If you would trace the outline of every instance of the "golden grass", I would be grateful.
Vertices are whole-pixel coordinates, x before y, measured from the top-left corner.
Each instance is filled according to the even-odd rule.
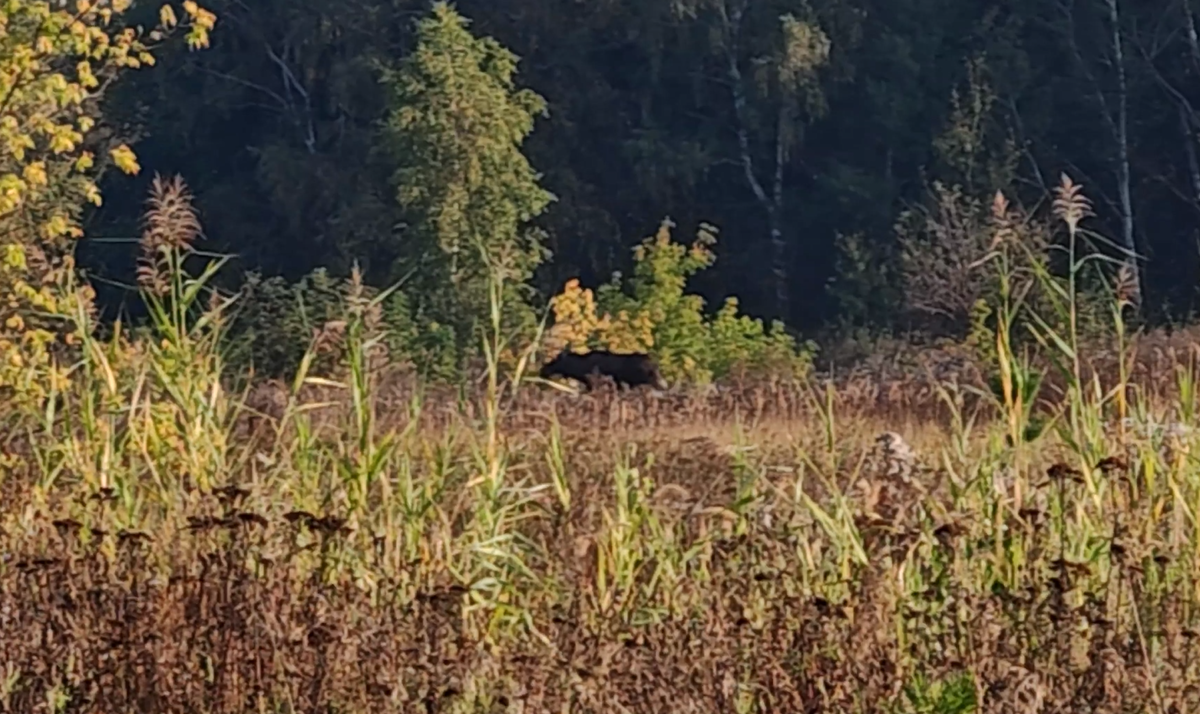
[[[738,383],[708,392],[569,395],[532,384],[514,390],[499,379],[499,288],[493,283],[491,361],[485,387],[437,388],[374,370],[381,357],[375,306],[353,294],[348,317],[322,348],[342,357],[337,372],[316,378],[311,350],[292,385],[258,385],[244,397],[228,392],[215,333],[222,307],[197,310],[199,280],[183,276],[181,252],[167,249],[147,298],[159,340],[96,342],[81,311],[83,342],[70,387],[41,412],[7,411],[0,489],[0,712],[339,712],[971,712],[1191,712],[1200,709],[1200,468],[1196,462],[1198,370],[1193,334],[1154,335],[1114,349],[1079,347],[1075,302],[1053,303],[1066,338],[1033,362],[1062,367],[1033,398],[1026,393],[1032,366],[1011,351],[1015,303],[1002,291],[996,365],[984,366],[950,348],[920,356],[883,355],[830,381]],[[1003,396],[982,392],[983,374],[999,367]],[[157,184],[156,206],[184,188]],[[1024,441],[1037,418],[1050,419],[1039,439]],[[1052,328],[1035,315],[1035,331],[1049,343]],[[1119,300],[1113,322],[1124,333]]]
[[[1005,447],[994,420],[964,427],[911,375],[909,395],[861,375],[841,382],[830,414],[821,386],[746,384],[708,395],[600,394],[575,398],[530,385],[505,407],[497,465],[483,457],[480,394],[460,401],[399,379],[373,385],[371,434],[358,433],[360,415],[335,386],[311,387],[298,404],[258,391],[265,418],[242,412],[200,452],[220,462],[203,484],[197,474],[157,472],[145,459],[157,432],[190,433],[168,410],[139,422],[133,378],[98,422],[112,427],[103,481],[78,472],[70,454],[31,443],[43,462],[10,472],[4,480],[0,546],[0,707],[13,712],[731,711],[1194,711],[1200,703],[1197,624],[1200,482],[1188,439],[1166,445],[1141,435],[1105,441],[1109,461],[1084,467],[1054,434],[1018,453]],[[912,475],[892,472],[875,439],[883,430],[901,433],[918,457]],[[1179,409],[1165,381],[1144,383],[1158,413]],[[1147,375],[1162,375],[1170,352],[1151,348],[1142,362]]]

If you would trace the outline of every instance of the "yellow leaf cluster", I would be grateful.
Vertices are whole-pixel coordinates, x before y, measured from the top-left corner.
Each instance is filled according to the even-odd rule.
[[[116,166],[125,173],[130,174],[137,174],[140,170],[140,166],[133,151],[126,144],[122,144],[110,150],[110,154]]]
[[[67,372],[56,355],[60,347],[77,341],[69,327],[80,315],[91,315],[93,291],[76,285],[67,242],[82,235],[77,218],[86,201],[99,206],[102,197],[94,179],[95,157],[86,144],[101,118],[94,101],[113,78],[130,69],[153,64],[153,43],[170,36],[173,26],[185,27],[191,46],[205,46],[216,17],[193,2],[182,3],[186,19],[149,29],[122,26],[120,19],[131,6],[130,0],[0,0],[0,131],[0,261],[0,381],[9,407],[36,406],[67,384]],[[123,143],[111,151],[112,160],[123,172],[136,173],[140,170],[135,153]]]
[[[593,347],[619,352],[644,352],[654,345],[653,333],[654,321],[646,310],[638,310],[632,315],[627,311],[619,311],[615,317],[607,312],[598,317],[594,293],[591,289],[582,288],[578,279],[571,279],[565,285],[562,292],[550,300],[555,319],[544,343],[547,354],[555,354],[565,348],[581,353]]]
[[[212,13],[199,6],[192,0],[187,0],[182,4],[191,21],[191,28],[187,36],[187,41],[190,47],[194,49],[209,47],[209,33],[215,26],[216,16]]]
[[[599,342],[608,350],[622,353],[645,352],[654,346],[653,334],[655,323],[648,311],[638,310],[632,315],[626,311],[620,311],[614,320],[606,315],[606,328],[599,336]]]
[[[546,339],[546,348],[549,353],[555,354],[567,347],[575,352],[586,352],[591,338],[604,326],[604,321],[597,317],[595,300],[593,291],[581,287],[578,279],[571,279],[565,285],[562,292],[551,299],[551,308],[555,317],[554,324],[548,332]]]
[[[132,4],[127,0],[12,0],[0,3],[0,92],[6,96],[0,111],[0,225],[0,233],[21,235],[24,242],[53,241],[80,235],[74,217],[83,201],[100,204],[99,192],[89,174],[94,167],[93,156],[82,148],[98,119],[93,100],[113,76],[127,69],[153,64],[153,55],[142,28],[111,26]],[[190,0],[182,4],[188,20],[180,24],[169,4],[160,16],[162,23],[148,34],[155,39],[165,38],[176,25],[186,26],[191,46],[207,46],[207,33],[216,24],[214,15]],[[140,168],[131,149],[123,144],[113,151],[113,160],[122,171],[135,174]]]
[[[90,293],[69,290],[68,285],[75,266],[68,260],[45,271],[38,286],[25,279],[30,265],[44,263],[42,254],[31,255],[30,249],[16,243],[9,243],[0,248],[0,386],[7,391],[6,406],[10,408],[41,408],[50,394],[63,389],[68,380],[68,369],[52,357],[52,347],[57,343],[67,343],[70,335],[60,335],[43,325],[47,319],[73,314],[80,300],[91,300]],[[36,314],[38,325],[30,321]]]
[[[23,177],[27,185],[34,186],[42,186],[46,185],[48,181],[46,171],[46,165],[44,161],[36,161],[25,166],[23,173]]]
[[[761,321],[739,314],[737,297],[729,297],[713,319],[705,316],[703,298],[687,291],[688,277],[714,263],[716,234],[711,226],[702,226],[694,242],[688,246],[671,241],[669,220],[664,220],[656,235],[647,238],[634,251],[635,266],[633,279],[623,285],[619,273],[599,293],[605,310],[598,309],[591,291],[581,288],[577,280],[571,280],[551,302],[556,320],[547,347],[553,352],[565,345],[579,351],[588,347],[603,348],[616,352],[652,352],[668,382],[679,380],[701,383],[749,367],[768,369],[780,374],[801,375],[811,364],[810,359],[777,324],[767,331]]]

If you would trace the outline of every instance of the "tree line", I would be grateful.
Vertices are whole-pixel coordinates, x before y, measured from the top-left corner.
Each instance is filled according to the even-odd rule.
[[[469,304],[481,309],[479,242],[503,258],[523,305],[542,306],[573,279],[592,287],[634,267],[633,249],[667,216],[690,233],[707,225],[719,230],[715,262],[692,281],[711,307],[734,295],[743,311],[803,331],[845,326],[963,332],[981,287],[966,274],[978,268],[990,203],[998,190],[1033,215],[1066,173],[1092,197],[1098,250],[1139,257],[1133,275],[1142,317],[1152,320],[1186,319],[1195,304],[1200,183],[1195,134],[1200,127],[1200,49],[1192,0],[1016,0],[658,0],[584,3],[562,0],[461,0],[452,6],[420,0],[209,0],[204,8],[218,19],[205,51],[170,42],[155,51],[155,66],[124,74],[94,98],[105,138],[137,149],[138,175],[106,174],[99,184],[105,200],[84,213],[78,256],[107,310],[137,309],[130,294],[143,196],[155,170],[186,176],[204,223],[207,250],[235,254],[231,282],[246,274],[281,289],[359,270],[372,286],[407,281],[403,311],[423,335]],[[159,8],[133,7],[125,15],[130,25],[154,25]],[[470,341],[463,330],[437,339]]]

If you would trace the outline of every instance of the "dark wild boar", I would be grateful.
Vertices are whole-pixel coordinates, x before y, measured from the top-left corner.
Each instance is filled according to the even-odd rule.
[[[628,387],[649,386],[659,389],[666,389],[666,384],[659,372],[657,365],[650,356],[642,353],[620,354],[598,350],[580,354],[565,350],[554,359],[543,366],[539,374],[544,379],[555,377],[569,378],[583,383],[589,391],[593,388],[592,377],[610,377],[617,385]]]

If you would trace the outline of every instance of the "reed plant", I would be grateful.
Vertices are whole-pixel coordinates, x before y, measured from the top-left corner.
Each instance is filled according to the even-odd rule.
[[[479,382],[454,392],[414,382],[386,359],[378,324],[378,302],[350,280],[346,316],[318,330],[294,378],[263,400],[224,371],[219,338],[229,301],[210,287],[219,259],[198,250],[199,231],[182,182],[158,181],[148,210],[142,289],[151,308],[150,336],[118,327],[101,342],[81,312],[81,344],[68,381],[9,446],[0,515],[0,712],[47,712],[735,711],[876,712],[1195,711],[1200,670],[1200,474],[1195,459],[1196,351],[1157,335],[1127,338],[1128,301],[1117,282],[1112,295],[1112,344],[1088,343],[1075,328],[1074,256],[1066,279],[1025,258],[1009,207],[996,201],[994,259],[1005,262],[996,331],[996,360],[950,379],[929,369],[890,380],[879,375],[736,382],[703,392],[567,394],[529,378],[536,345],[518,345],[503,327],[506,272],[490,263],[488,319],[478,333],[485,361]],[[1059,219],[1072,246],[1085,217],[1077,187],[1060,188]],[[1038,348],[1018,354],[1021,330]]]

